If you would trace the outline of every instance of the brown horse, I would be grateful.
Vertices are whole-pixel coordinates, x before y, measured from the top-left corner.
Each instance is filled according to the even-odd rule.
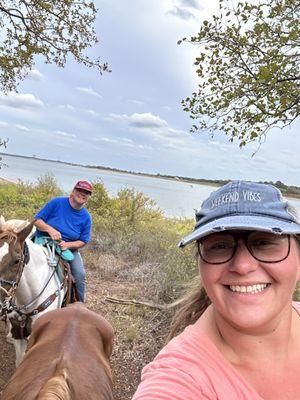
[[[23,360],[8,383],[2,394],[1,400],[113,400],[112,381],[109,360],[112,351],[113,335],[113,330],[110,324],[102,317],[96,313],[89,310],[81,303],[77,302],[64,308],[48,312],[39,318],[34,324],[27,351]]]

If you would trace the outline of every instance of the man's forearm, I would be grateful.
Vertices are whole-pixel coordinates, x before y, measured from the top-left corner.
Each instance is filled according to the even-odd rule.
[[[50,231],[52,227],[45,222],[41,219],[37,219],[34,224],[38,230],[49,233],[49,229]]]
[[[60,241],[62,238],[61,233],[57,230],[45,222],[41,219],[37,219],[35,222],[35,226],[36,226],[38,230],[48,233],[50,237],[54,240]]]
[[[84,241],[76,240],[78,241],[67,242],[63,242],[60,244],[62,248],[62,249],[66,249],[75,250],[79,249],[85,246],[86,243],[82,242]]]
[[[56,240],[60,240],[61,238],[61,234],[55,229],[46,223],[41,219],[36,219],[35,224],[36,228],[40,230],[40,231],[47,232],[50,236]],[[86,243],[80,240],[75,240],[77,241],[72,241],[68,242],[62,241],[60,244],[62,248],[63,249],[67,249],[76,250],[81,248],[85,246]],[[58,236],[55,236],[57,232]]]

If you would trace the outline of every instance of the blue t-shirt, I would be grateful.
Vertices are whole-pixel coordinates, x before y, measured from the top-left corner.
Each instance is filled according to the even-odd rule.
[[[91,234],[91,216],[85,208],[78,210],[73,208],[71,205],[68,197],[59,197],[53,199],[46,203],[44,207],[36,214],[34,218],[42,220],[60,232],[63,240],[67,242],[79,240],[83,241],[85,243],[89,242]],[[37,236],[45,236],[45,232],[37,230]]]

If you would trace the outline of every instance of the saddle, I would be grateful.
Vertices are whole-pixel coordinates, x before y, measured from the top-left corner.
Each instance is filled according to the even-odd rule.
[[[42,246],[44,252],[47,257],[48,264],[55,269],[55,271],[62,285],[64,281],[67,285],[67,289],[65,297],[62,306],[65,306],[70,303],[75,302],[79,300],[77,289],[75,284],[75,280],[72,274],[69,262],[74,259],[74,254],[68,249],[62,251],[57,242],[47,236],[39,236],[41,237],[34,236],[34,243]]]

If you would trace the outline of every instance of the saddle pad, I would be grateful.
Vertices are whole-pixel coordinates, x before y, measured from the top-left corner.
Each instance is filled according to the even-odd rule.
[[[61,258],[66,261],[72,261],[74,258],[74,256],[71,250],[67,249],[62,251],[58,244],[54,241],[48,237],[43,237],[45,236],[39,237],[36,236],[34,240],[35,243],[40,245],[45,246],[47,243],[52,244],[55,246],[55,252],[59,255],[61,255]]]

